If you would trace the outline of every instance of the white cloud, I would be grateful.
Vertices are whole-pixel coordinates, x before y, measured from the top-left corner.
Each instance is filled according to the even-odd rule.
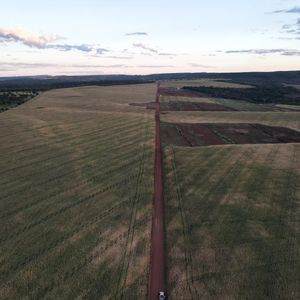
[[[134,43],[133,46],[134,47],[143,49],[149,51],[153,53],[158,53],[158,50],[155,49],[148,46],[148,45],[141,43]]]
[[[48,35],[50,34],[42,35],[38,35],[30,31],[26,30],[22,28],[0,28],[0,41],[9,42],[20,42],[30,47],[43,48],[44,48],[50,43],[60,40],[64,39],[65,38],[58,35]]]
[[[300,56],[300,52],[299,50],[289,49],[249,49],[245,50],[229,50],[224,52],[227,54],[245,54],[262,55],[277,54],[287,56]]]
[[[190,68],[191,67],[200,68],[214,68],[214,66],[205,65],[196,63],[189,63]]]
[[[53,45],[48,45],[44,48],[51,49],[56,49],[62,51],[70,51],[75,50],[85,52],[96,52],[96,54],[102,54],[106,52],[109,52],[109,50],[104,48],[98,48],[92,45],[81,44],[81,45],[59,44],[55,44]]]
[[[75,50],[83,52],[94,52],[98,54],[102,54],[110,51],[107,49],[98,47],[98,46],[83,44],[79,45],[67,44],[52,44],[56,41],[66,39],[58,35],[38,35],[28,30],[21,28],[0,28],[0,43],[11,42],[19,42],[25,45],[33,48],[44,49],[55,49],[61,51],[70,51]]]
[[[146,36],[149,34],[146,32],[130,32],[132,33],[127,33],[124,35],[129,36]]]
[[[300,6],[296,6],[290,9],[286,9],[274,11],[273,13],[293,13],[300,14]]]

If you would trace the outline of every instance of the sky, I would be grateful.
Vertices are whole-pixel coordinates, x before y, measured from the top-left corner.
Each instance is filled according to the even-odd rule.
[[[42,0],[11,1],[0,0],[0,76],[117,74],[143,74],[185,72],[222,72],[300,70],[300,0],[185,0]]]

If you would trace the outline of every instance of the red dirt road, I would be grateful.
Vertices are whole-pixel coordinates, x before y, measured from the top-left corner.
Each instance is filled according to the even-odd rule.
[[[160,114],[159,91],[159,84],[158,84],[156,97],[155,126],[155,151],[154,174],[154,188],[153,211],[152,223],[151,242],[150,274],[149,295],[151,300],[157,300],[160,291],[165,291],[165,264],[164,241],[164,214],[163,191],[162,162],[162,155],[160,131]]]

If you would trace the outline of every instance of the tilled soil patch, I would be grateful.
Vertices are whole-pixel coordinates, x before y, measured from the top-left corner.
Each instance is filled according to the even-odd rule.
[[[197,92],[186,90],[181,89],[177,88],[164,87],[160,87],[159,90],[159,94],[163,96],[169,96],[186,97],[199,97],[199,93]]]
[[[168,102],[162,102],[161,105],[161,110],[164,111],[235,111],[237,110],[223,105],[212,103],[208,103],[180,101],[170,101]]]
[[[259,124],[250,124],[246,123],[232,124],[214,123],[216,124],[198,123],[165,123],[161,123],[161,133],[162,143],[165,145],[188,146],[192,147],[197,146],[220,145],[225,144],[263,144],[286,143],[300,143],[300,132],[293,130],[289,128],[268,126]]]

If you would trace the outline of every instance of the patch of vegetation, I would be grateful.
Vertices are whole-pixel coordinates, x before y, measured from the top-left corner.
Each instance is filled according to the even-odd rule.
[[[186,86],[182,88],[188,90],[197,92],[201,95],[208,97],[222,98],[236,100],[242,100],[254,103],[261,103],[265,104],[270,103],[285,104],[300,105],[300,91],[293,87],[289,87],[285,86],[276,85],[274,86],[257,86],[254,88],[227,88],[205,87],[204,86],[198,87],[192,87]]]
[[[29,100],[38,95],[38,92],[35,90],[29,90],[25,89],[27,90],[16,90],[18,91],[13,90],[9,90],[0,92],[0,112],[2,112],[22,104]]]
[[[154,81],[134,76],[123,76],[108,76],[108,78],[100,76],[56,76],[52,77],[48,76],[45,78],[31,77],[9,78],[4,79],[0,80],[0,91],[13,90],[35,89],[37,90],[44,91],[53,89],[66,88],[85,86],[105,86],[124,85],[128,85],[150,83]]]

